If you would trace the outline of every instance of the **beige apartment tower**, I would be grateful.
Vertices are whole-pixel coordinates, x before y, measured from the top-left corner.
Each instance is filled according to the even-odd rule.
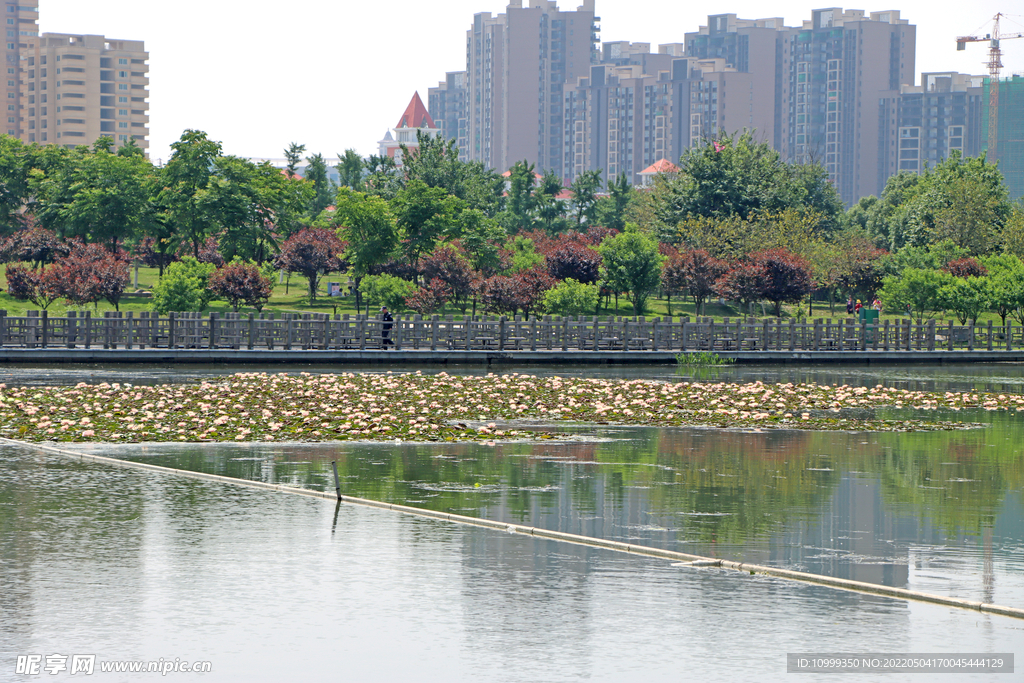
[[[27,143],[58,144],[72,148],[81,145],[91,145],[102,136],[111,137],[118,148],[132,139],[145,151],[149,148],[148,55],[142,41],[108,39],[103,36],[44,33],[21,50],[21,139]]]
[[[2,10],[5,32],[4,51],[5,82],[3,100],[6,105],[6,126],[0,130],[13,137],[21,137],[26,126],[23,120],[24,114],[21,83],[21,53],[38,39],[38,0],[17,0],[3,3]]]

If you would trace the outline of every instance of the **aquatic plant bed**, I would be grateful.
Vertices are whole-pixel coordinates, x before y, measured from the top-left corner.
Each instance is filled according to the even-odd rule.
[[[0,385],[0,435],[31,441],[122,442],[157,441],[289,441],[388,440],[441,441],[552,438],[552,434],[515,423],[527,420],[549,424],[603,424],[864,431],[907,431],[960,429],[979,426],[969,422],[929,420],[927,412],[941,408],[1024,412],[1024,397],[1010,394],[911,391],[879,386],[872,388],[810,384],[702,383],[547,377],[516,374],[478,376],[428,375],[417,373],[356,374],[344,373],[335,375],[238,373],[219,380],[156,386],[81,383],[73,387],[15,388]],[[917,409],[921,414],[905,420],[876,419],[874,409],[882,407]]]

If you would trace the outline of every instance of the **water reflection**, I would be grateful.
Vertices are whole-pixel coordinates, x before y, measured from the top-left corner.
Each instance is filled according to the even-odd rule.
[[[102,660],[176,658],[214,662],[213,681],[335,680],[341,671],[345,680],[500,681],[676,681],[684,679],[784,681],[786,651],[1021,652],[1024,633],[1013,620],[714,570],[678,570],[665,562],[344,505],[219,484],[81,463],[0,447],[0,678],[11,678],[17,653],[94,653]],[[100,681],[135,679],[96,673]],[[548,459],[509,458],[541,465]]]
[[[837,576],[1015,605],[1024,604],[1024,515],[1020,514],[1024,484],[1024,429],[1015,415],[995,415],[987,428],[967,431],[894,434],[788,431],[745,432],[704,429],[607,429],[597,432],[605,441],[502,444],[343,444],[82,446],[109,455],[235,477],[333,490],[330,462],[337,459],[343,492],[350,495],[727,558],[772,564]]]

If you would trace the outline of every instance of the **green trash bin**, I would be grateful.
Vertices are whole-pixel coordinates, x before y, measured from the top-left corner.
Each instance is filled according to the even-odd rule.
[[[877,328],[872,326],[878,325],[880,311],[872,309],[865,308],[860,309],[859,316],[859,322],[866,324],[868,327],[866,331],[866,342],[872,344],[875,342],[875,332]]]

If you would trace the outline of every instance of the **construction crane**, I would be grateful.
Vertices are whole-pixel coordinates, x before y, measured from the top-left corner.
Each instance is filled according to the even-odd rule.
[[[1006,15],[998,13],[994,16],[992,32],[984,36],[963,36],[957,37],[957,51],[965,51],[967,42],[989,42],[989,59],[987,63],[990,77],[989,92],[989,115],[988,148],[990,160],[995,161],[997,156],[998,115],[999,95],[999,82],[1000,72],[1003,67],[1001,59],[1002,53],[1000,45],[1001,40],[1024,38],[1024,33],[1020,33],[1005,35],[1000,35],[1000,19]]]

